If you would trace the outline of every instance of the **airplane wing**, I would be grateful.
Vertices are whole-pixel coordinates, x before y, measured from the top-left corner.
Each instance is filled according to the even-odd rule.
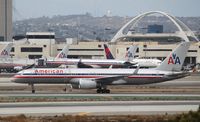
[[[81,58],[77,65],[78,68],[94,68],[92,66],[85,64],[81,62]]]
[[[136,75],[138,72],[140,68],[140,67],[138,64],[137,67],[133,72],[133,73],[129,75],[125,75],[113,76],[101,78],[94,79],[97,83],[108,84],[112,83],[114,81],[122,79],[131,75]]]
[[[124,68],[126,68],[139,64],[136,62],[131,62],[127,61],[125,62],[124,63]]]
[[[127,76],[122,75],[124,76],[121,75],[119,76],[114,76],[102,78],[93,79],[98,83],[105,84],[109,84],[113,82],[114,81],[121,79],[122,79]]]

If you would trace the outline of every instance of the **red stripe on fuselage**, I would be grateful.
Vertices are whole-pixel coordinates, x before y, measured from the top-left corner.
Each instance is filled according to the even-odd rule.
[[[162,78],[162,76],[128,76],[128,78]]]
[[[103,78],[103,76],[56,76],[42,75],[17,75],[13,77],[16,78]]]
[[[17,75],[13,77],[16,78],[105,78],[105,76],[97,76],[89,75],[75,76],[71,75],[73,76],[67,76],[59,75],[55,76],[57,75],[50,76],[52,75]],[[162,76],[128,76],[128,78],[162,78]],[[108,75],[107,77],[109,77]]]
[[[93,63],[89,63],[81,62],[87,65],[93,65],[106,66],[114,65],[115,66],[119,66],[124,65],[122,63],[116,64],[118,63],[95,63],[91,62]],[[47,62],[47,64],[61,64],[59,65],[63,64],[70,65],[74,65],[78,63],[79,62]]]

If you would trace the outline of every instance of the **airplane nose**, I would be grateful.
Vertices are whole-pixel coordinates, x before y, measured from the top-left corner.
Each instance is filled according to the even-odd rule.
[[[16,82],[16,79],[14,75],[11,79],[10,77],[10,81],[12,82]]]
[[[15,83],[19,82],[20,79],[16,77],[18,75],[14,75],[14,76],[10,78],[10,81]]]

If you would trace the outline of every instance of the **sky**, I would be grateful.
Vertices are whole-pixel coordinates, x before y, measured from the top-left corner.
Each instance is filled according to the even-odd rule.
[[[86,12],[91,13],[92,16],[100,16],[107,15],[109,12],[109,15],[116,16],[114,15],[121,16],[135,16],[144,12],[157,10],[166,12],[172,15],[182,17],[187,17],[187,16],[191,17],[200,16],[200,0],[13,0],[13,11],[14,19],[17,20],[25,19],[30,18],[34,18],[43,16],[47,16],[51,17],[55,15],[66,15],[81,14],[85,14]]]

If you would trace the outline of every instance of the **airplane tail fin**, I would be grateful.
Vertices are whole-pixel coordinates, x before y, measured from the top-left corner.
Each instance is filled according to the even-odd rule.
[[[165,59],[156,69],[158,70],[169,71],[181,71],[182,67],[188,51],[190,44],[190,42],[183,42],[179,44]]]
[[[125,56],[126,60],[128,61],[132,61],[133,60],[136,53],[136,51],[138,47],[138,45],[131,45],[128,50]]]
[[[106,54],[106,58],[109,59],[114,59],[114,58],[110,50],[106,44],[104,44],[104,49]]]
[[[57,59],[60,58],[67,58],[67,57],[69,50],[69,45],[68,45],[64,47],[60,53],[59,52],[55,58]]]
[[[2,50],[0,53],[0,57],[3,58],[5,58],[10,57],[10,53],[13,45],[13,43],[8,43]]]

